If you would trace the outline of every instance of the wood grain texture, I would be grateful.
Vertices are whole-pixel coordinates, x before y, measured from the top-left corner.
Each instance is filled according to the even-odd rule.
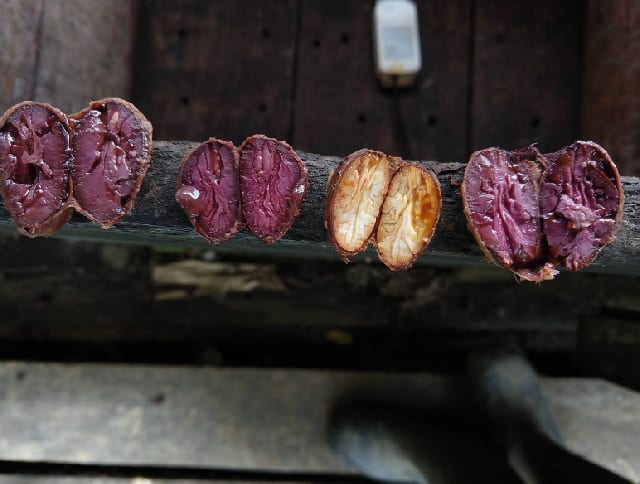
[[[178,165],[185,154],[197,144],[189,142],[156,142],[152,154],[152,163],[132,213],[110,230],[106,231],[77,215],[59,232],[60,236],[80,237],[84,239],[153,245],[206,246],[206,242],[196,234],[185,215],[174,199]],[[217,246],[217,250],[277,255],[281,254],[336,258],[337,254],[327,241],[323,220],[327,181],[330,173],[339,163],[339,158],[299,152],[307,167],[309,178],[308,195],[302,206],[300,215],[288,233],[271,248],[252,236],[242,233],[224,244]],[[480,251],[466,227],[466,221],[462,210],[459,185],[463,178],[464,163],[419,162],[435,171],[441,184],[443,201],[441,217],[433,239],[422,260],[436,264],[452,265],[485,263]],[[640,180],[632,177],[622,177],[626,197],[623,222],[616,240],[604,250],[588,270],[638,274],[640,268]],[[4,209],[0,214],[0,230],[14,231],[13,223]],[[360,257],[376,256],[370,251]]]
[[[372,33],[373,1],[303,0],[301,10],[300,38],[298,48],[297,86],[293,142],[303,150],[335,153],[343,156],[364,146],[400,156],[445,160],[461,159],[465,156],[467,125],[466,113],[468,80],[468,49],[470,21],[470,1],[435,2],[423,1],[418,3],[418,10],[424,66],[414,88],[396,92],[382,89],[375,73]]]
[[[470,49],[472,15],[471,0],[436,1],[423,0],[418,2],[419,25],[421,34],[423,67],[414,88],[402,94],[399,100],[409,148],[408,157],[440,161],[464,160],[467,156],[469,120],[467,114],[470,91]]]
[[[134,43],[134,30],[137,1],[117,0],[106,2],[99,0],[65,0],[61,1],[44,1],[44,8],[38,68],[33,99],[50,103],[67,113],[78,112],[92,101],[105,97],[129,97]]]
[[[447,378],[432,374],[398,374],[236,369],[157,367],[105,365],[46,365],[26,363],[2,363],[0,367],[0,422],[4,436],[0,441],[0,458],[4,460],[172,466],[294,472],[354,473],[336,458],[327,445],[326,426],[331,409],[340,401],[356,397],[362,400],[399,405],[477,422],[477,411],[464,378]],[[544,379],[543,384],[570,448],[619,473],[637,472],[640,459],[637,437],[640,430],[640,396],[599,380],[561,379]]]
[[[511,150],[538,142],[541,152],[553,152],[577,139],[579,125],[582,34],[583,4],[578,0],[559,2],[551,0],[513,2],[509,0],[477,0],[475,8],[475,27],[473,63],[471,130],[471,151],[490,146],[498,146]]]
[[[611,147],[610,153],[623,174],[640,176],[640,95],[637,90],[640,83],[640,31],[637,27],[640,22],[640,3],[634,0],[592,0],[587,3],[584,69],[583,75],[582,118],[582,128],[584,136]]]
[[[3,53],[0,57],[0,112],[19,102],[33,97],[35,87],[42,22],[43,0],[0,0],[0,45],[2,45]]]
[[[373,64],[372,29],[373,1],[303,0],[301,6],[300,35],[298,46],[297,88],[292,143],[304,150],[333,153],[344,156],[364,146],[393,154],[401,154],[401,141],[394,132],[392,98],[384,93],[376,78]]]
[[[154,133],[158,138],[173,139],[206,140],[214,133],[217,138],[231,140],[238,145],[248,136],[261,133],[280,139],[286,139],[290,128],[297,0],[286,0],[275,3],[260,0],[227,0],[212,2],[208,0],[144,1],[139,31],[134,90],[134,101],[154,124]]]

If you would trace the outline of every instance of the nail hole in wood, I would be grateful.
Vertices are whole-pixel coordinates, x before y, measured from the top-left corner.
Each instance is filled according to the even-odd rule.
[[[438,121],[436,117],[432,115],[430,115],[427,120],[428,125],[433,127],[437,125]]]
[[[52,301],[53,297],[51,293],[49,292],[41,292],[36,298],[36,305],[39,306],[45,306],[49,304]]]
[[[367,117],[365,113],[361,113],[357,115],[357,120],[359,124],[363,124],[367,122]]]
[[[180,98],[180,101],[182,105],[187,106],[190,104],[190,99],[188,97],[184,96]]]
[[[313,47],[317,49],[320,49],[321,47],[321,41],[319,39],[315,39],[313,42]]]
[[[154,395],[149,399],[151,403],[158,405],[163,403],[164,402],[166,398],[164,394],[160,392]]]

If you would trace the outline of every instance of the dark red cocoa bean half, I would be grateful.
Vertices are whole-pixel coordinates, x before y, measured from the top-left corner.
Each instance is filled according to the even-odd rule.
[[[51,235],[64,225],[72,213],[71,203],[72,191],[69,174],[70,150],[69,126],[66,116],[53,106],[44,103],[24,102],[12,107],[4,113],[0,119],[0,193],[4,200],[5,207],[15,222],[19,232],[30,237]]]
[[[307,193],[307,173],[305,165],[293,149],[285,142],[261,135],[255,135],[246,139],[240,147],[240,182],[242,205],[242,218],[248,229],[266,243],[273,243],[287,232],[299,213],[301,204]]]
[[[553,278],[557,273],[553,263],[548,261],[539,210],[539,184],[546,162],[544,158],[533,145],[518,151],[511,152],[495,148],[490,148],[478,151],[472,154],[466,169],[461,190],[465,214],[468,222],[469,228],[481,249],[490,260],[512,271],[523,279],[531,281],[540,281]]]
[[[218,244],[230,238],[238,232],[240,225],[240,188],[238,167],[239,157],[237,148],[230,142],[211,138],[188,153],[181,163],[178,176],[176,200],[186,213],[195,229],[199,234],[213,244]]]
[[[543,175],[540,191],[540,209],[547,243],[550,256],[567,269],[574,271],[582,269],[594,260],[603,247],[613,240],[621,222],[624,200],[623,190],[618,170],[606,151],[594,142],[586,141],[579,141],[552,154],[545,155],[548,166]]]
[[[70,117],[72,128],[72,148],[73,160],[71,172],[74,188],[75,207],[81,213],[104,228],[109,228],[125,216],[132,207],[150,163],[152,140],[152,126],[142,113],[129,102],[116,98],[108,98],[93,102],[84,110]]]

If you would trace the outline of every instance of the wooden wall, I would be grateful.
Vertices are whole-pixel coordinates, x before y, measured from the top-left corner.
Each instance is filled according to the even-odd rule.
[[[288,139],[297,149],[341,156],[365,146],[416,159],[465,160],[471,150],[494,144],[514,148],[538,141],[543,150],[552,151],[578,138],[579,126],[583,4],[577,0],[559,3],[550,0],[521,2],[477,0],[418,1],[424,67],[414,88],[396,93],[382,89],[374,75],[371,26],[373,1],[304,0],[273,3],[260,0],[235,1],[159,0],[142,4],[134,97],[155,124],[159,138],[200,140],[215,135],[238,142],[257,131]]]
[[[109,96],[130,97],[132,55],[136,23],[137,2],[126,0],[110,0],[106,2],[99,0],[0,0],[0,41],[3,47],[0,57],[0,110],[3,111],[11,105],[24,100],[33,100],[49,102],[68,113],[76,112],[84,108],[91,100]]]
[[[640,3],[636,0],[589,0],[586,23],[584,75],[583,104],[583,136],[596,140],[608,148],[614,160],[618,162],[623,173],[636,176],[640,174],[640,33],[638,27],[640,23]]]
[[[239,142],[252,133],[261,132],[290,141],[297,149],[341,156],[366,145],[409,158],[464,161],[472,150],[492,145],[514,148],[535,142],[549,152],[579,137],[593,139],[608,148],[626,175],[639,174],[640,103],[635,87],[639,82],[637,25],[640,6],[635,0],[580,2],[486,0],[418,1],[424,66],[414,88],[396,93],[382,89],[374,77],[371,26],[373,0],[286,0],[276,3],[263,0],[167,0],[63,1],[41,0],[1,0],[0,37],[6,55],[0,56],[0,110],[26,98],[51,102],[70,113],[80,109],[91,99],[107,96],[132,97],[154,123],[157,139],[201,140],[213,135]]]

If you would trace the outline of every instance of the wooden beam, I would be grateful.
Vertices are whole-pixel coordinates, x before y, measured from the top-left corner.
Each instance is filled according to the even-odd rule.
[[[207,247],[207,243],[195,233],[184,213],[174,200],[177,168],[182,158],[197,143],[180,141],[160,142],[154,144],[151,167],[132,213],[110,230],[105,231],[77,214],[60,232],[58,236],[108,242],[185,247]],[[251,235],[242,234],[219,246],[214,250],[275,256],[280,255],[326,257],[337,260],[338,256],[327,241],[324,225],[324,212],[327,182],[330,172],[339,164],[340,158],[300,152],[300,156],[305,161],[309,174],[309,193],[302,206],[301,214],[285,237],[272,246],[267,246]],[[441,217],[432,243],[421,260],[427,263],[451,266],[487,264],[468,230],[462,209],[459,186],[462,180],[465,164],[459,163],[419,162],[432,168],[437,174],[441,185],[443,201]],[[623,223],[616,241],[606,248],[588,270],[615,273],[640,274],[640,178],[623,177],[626,200]],[[13,222],[3,209],[0,213],[0,231],[14,232]],[[375,255],[371,250],[361,255],[360,259],[371,257],[375,259]]]
[[[3,430],[0,440],[0,460],[81,464],[165,466],[236,470],[249,469],[271,472],[351,474],[352,470],[335,457],[327,444],[326,429],[329,414],[335,403],[351,397],[418,408],[425,412],[446,413],[472,426],[478,423],[478,414],[465,379],[425,373],[409,374],[240,369],[190,368],[124,365],[50,365],[8,362],[0,364],[0,426]],[[602,381],[563,378],[543,380],[543,384],[568,446],[573,450],[621,474],[639,473],[640,395]]]

